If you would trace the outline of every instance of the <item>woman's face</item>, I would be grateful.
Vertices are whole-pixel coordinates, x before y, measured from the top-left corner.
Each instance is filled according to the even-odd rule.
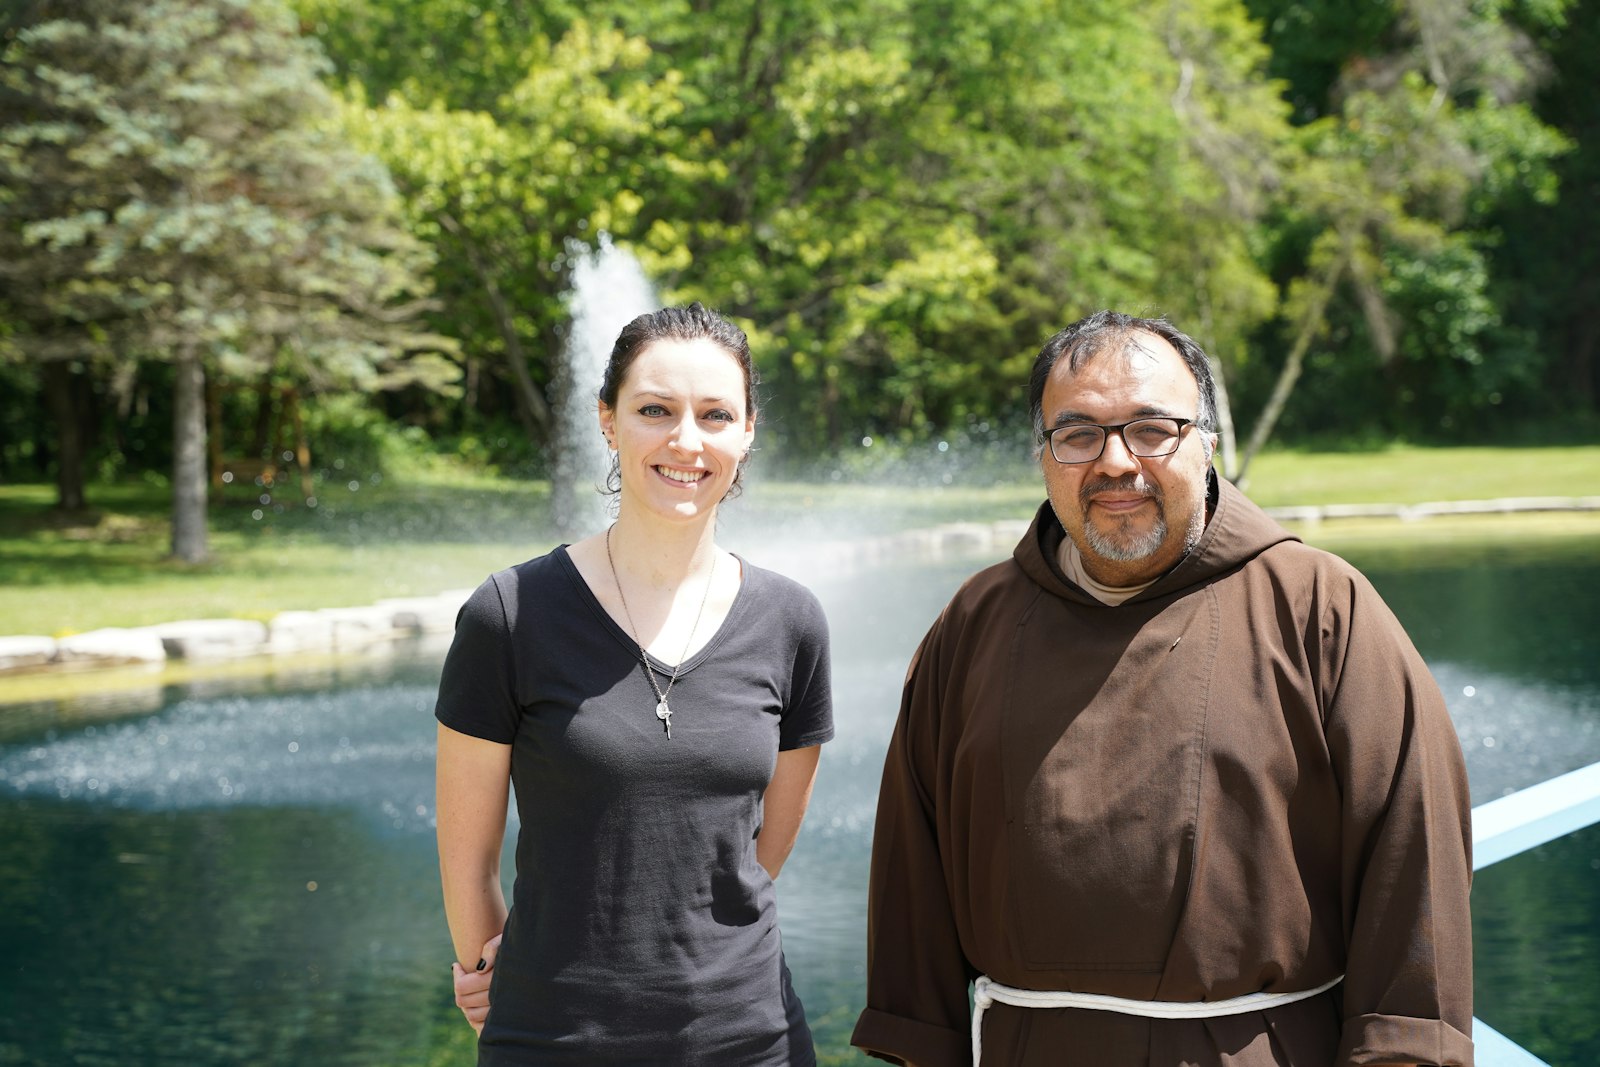
[[[746,409],[744,372],[735,357],[715,342],[703,339],[685,341],[665,339],[652,342],[636,356],[620,384],[615,409],[599,402],[601,430],[618,453],[623,510],[639,506],[665,518],[690,519],[711,513],[727,493],[754,437],[754,416]]]

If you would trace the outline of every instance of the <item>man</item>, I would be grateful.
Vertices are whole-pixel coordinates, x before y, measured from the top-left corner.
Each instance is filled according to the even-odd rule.
[[[1324,1067],[1363,1064],[1471,1065],[1470,812],[1460,747],[1437,687],[1402,629],[1361,574],[1337,558],[1301,544],[1213,472],[1214,383],[1203,351],[1169,323],[1102,311],[1065,329],[1042,348],[1029,390],[1048,500],[1011,558],[965,583],[924,639],[911,665],[882,780],[870,883],[868,997],[852,1042],[880,1058],[927,1067],[968,1064],[981,1049],[983,1064],[1107,1067]],[[969,982],[982,1019],[969,1033]]]

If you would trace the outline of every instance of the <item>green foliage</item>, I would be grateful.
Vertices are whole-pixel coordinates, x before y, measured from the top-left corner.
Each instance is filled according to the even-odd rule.
[[[1396,22],[1396,6],[1389,3],[1328,4],[1312,0],[1246,0],[1250,12],[1262,24],[1263,36],[1271,49],[1271,74],[1287,82],[1287,93],[1297,121],[1312,121],[1327,112],[1336,85],[1345,69],[1384,52],[1384,41]]]
[[[412,272],[364,302],[427,314],[417,345],[448,354],[429,365],[431,386],[460,373],[463,403],[442,403],[421,389],[390,397],[380,410],[504,464],[547,447],[574,252],[607,234],[639,256],[669,302],[702,298],[745,324],[767,381],[767,438],[788,454],[840,449],[864,435],[903,441],[1021,419],[1020,384],[1037,345],[1066,322],[1101,305],[1168,314],[1218,356],[1244,425],[1255,422],[1297,352],[1282,423],[1287,433],[1450,436],[1491,406],[1516,419],[1545,406],[1554,367],[1593,392],[1593,357],[1569,295],[1584,283],[1555,277],[1535,253],[1556,239],[1552,211],[1580,232],[1592,152],[1579,137],[1596,95],[1581,76],[1595,17],[1566,1],[1389,0],[1338,9],[1292,0],[1094,0],[1088,3],[955,0],[665,0],[524,5],[498,0],[290,0],[310,50],[274,90],[279,112],[315,103],[323,149],[345,152],[338,188],[403,220],[407,234],[375,261]],[[259,134],[276,164],[217,161],[218,191],[169,228],[89,198],[30,230],[39,276],[117,262],[138,284],[86,289],[31,316],[0,309],[36,350],[69,344],[76,358],[133,359],[128,319],[164,321],[167,338],[202,336],[230,369],[251,365],[373,388],[394,384],[371,338],[342,333],[343,310],[298,331],[276,330],[258,295],[298,292],[261,265],[262,248],[302,240],[282,217],[226,198],[288,170],[289,149]],[[152,239],[167,258],[240,275],[239,288],[196,292],[183,323],[171,309],[190,275],[141,271]],[[25,154],[46,159],[61,122],[42,125]],[[322,287],[363,276],[356,263],[314,272]],[[182,0],[215,11],[243,10],[244,0]],[[302,168],[301,186],[327,187],[326,171]],[[148,122],[104,144],[150,140]],[[1559,352],[1539,342],[1547,329],[1566,339]],[[493,447],[514,421],[516,445]],[[320,82],[338,85],[335,115]]]
[[[435,276],[445,307],[434,324],[463,338],[469,360],[505,382],[527,430],[540,437],[564,307],[569,243],[605,230],[637,251],[669,300],[704,299],[742,319],[764,368],[779,436],[810,449],[864,430],[896,436],[1016,413],[1017,375],[1041,340],[1077,314],[1108,303],[1169,310],[1232,351],[1272,307],[1272,290],[1253,258],[1246,228],[1284,116],[1272,86],[1259,78],[1267,55],[1234,0],[1129,5],[929,3],[609,3],[520,14],[503,5],[436,2],[336,5],[302,0],[300,10],[353,82],[351,129],[388,162],[407,198],[415,229],[441,252]]]
[[[4,207],[5,258],[19,349],[41,359],[64,352],[158,357],[183,344],[208,350],[221,368],[247,373],[287,356],[302,375],[369,388],[389,383],[399,353],[440,348],[438,340],[396,328],[394,310],[420,293],[426,250],[393,225],[394,197],[382,169],[339,144],[322,82],[326,64],[273,4],[233,0],[160,0],[130,8],[115,4],[85,4],[78,18],[58,17],[21,29],[6,47],[4,85],[10,99],[0,167],[13,194]]]
[[[639,254],[669,300],[706,299],[745,324],[767,380],[772,433],[788,451],[839,449],[863,434],[906,440],[980,420],[1016,420],[1022,369],[1041,341],[1070,319],[1102,305],[1169,314],[1218,355],[1249,413],[1260,407],[1285,343],[1303,335],[1311,385],[1285,417],[1290,430],[1313,427],[1323,413],[1357,432],[1443,432],[1492,394],[1519,411],[1542,380],[1537,345],[1503,312],[1491,218],[1510,200],[1554,197],[1552,162],[1569,145],[1524,102],[1544,69],[1521,26],[1564,26],[1564,0],[1500,7],[1441,0],[1390,0],[1349,12],[1284,0],[1016,4],[937,0],[818,5],[814,0],[555,4],[528,11],[498,2],[403,0],[341,4],[300,0],[305,21],[328,43],[356,101],[381,99],[383,155],[402,177],[419,231],[441,250],[439,329],[468,338],[469,359],[508,385],[526,429],[538,440],[553,378],[568,246],[604,229]],[[505,403],[486,395],[449,425],[473,433],[475,416],[503,416]],[[1451,413],[1421,431],[1408,420],[1443,403]],[[449,144],[452,172],[423,143]],[[1460,381],[1418,381],[1493,365]],[[1339,394],[1344,381],[1377,387]]]
[[[427,248],[398,226],[396,197],[381,166],[340,143],[330,96],[320,79],[328,64],[275,0],[156,0],[138,5],[92,0],[78,5],[39,4],[34,20],[3,41],[0,87],[6,103],[0,135],[0,273],[8,283],[0,316],[17,327],[10,347],[34,361],[92,360],[92,369],[126,375],[132,360],[155,359],[175,362],[173,416],[174,554],[194,563],[206,558],[204,377],[260,377],[276,370],[315,386],[376,390],[414,382],[445,390],[455,370],[439,357],[454,344],[411,325],[426,301]],[[58,463],[63,507],[81,507],[82,426],[71,402],[72,380],[56,365],[43,376],[62,436]]]
[[[518,49],[520,73],[483,108],[460,109],[445,94],[412,100],[406,94],[428,91],[416,81],[371,104],[360,85],[350,90],[343,123],[354,143],[384,159],[403,192],[411,226],[439,255],[435,278],[445,309],[438,326],[462,340],[468,362],[486,361],[491,371],[509,382],[527,433],[541,439],[549,430],[548,393],[559,353],[558,332],[566,320],[571,243],[604,231],[625,233],[634,225],[643,201],[636,189],[650,187],[669,168],[692,178],[694,169],[675,159],[662,134],[677,110],[673,77],[656,80],[643,73],[648,46],[615,30],[579,22],[558,41],[536,36]]]
[[[47,426],[35,400],[39,388],[36,367],[0,362],[0,482],[27,480],[44,475],[40,445]]]
[[[1496,296],[1489,253],[1500,238],[1489,225],[1499,206],[1516,197],[1550,199],[1554,188],[1551,162],[1571,145],[1514,97],[1526,94],[1541,70],[1537,55],[1500,11],[1439,0],[1394,5],[1380,41],[1386,52],[1352,54],[1298,133],[1298,150],[1273,222],[1275,267],[1285,290],[1280,336],[1294,337],[1294,352],[1310,351],[1304,382],[1283,415],[1290,432],[1400,435],[1416,439],[1462,440],[1495,423],[1499,405],[1522,406],[1538,388],[1545,359],[1524,330],[1507,324]],[[1261,406],[1267,367],[1256,367],[1238,391],[1246,408]],[[1272,420],[1295,370],[1284,363],[1278,394],[1264,403]],[[1298,17],[1305,10],[1290,4],[1280,17]]]
[[[1573,150],[1554,160],[1545,181],[1518,189],[1514,182],[1488,211],[1487,220],[1499,240],[1490,249],[1493,298],[1521,344],[1531,350],[1525,361],[1540,370],[1538,395],[1524,398],[1519,406],[1524,414],[1555,415],[1568,425],[1587,416],[1591,424],[1600,407],[1600,346],[1593,310],[1600,301],[1600,243],[1583,237],[1600,232],[1600,81],[1593,76],[1594,57],[1600,49],[1600,6],[1526,3],[1524,22],[1550,60],[1553,72],[1534,102],[1538,116],[1571,142]]]

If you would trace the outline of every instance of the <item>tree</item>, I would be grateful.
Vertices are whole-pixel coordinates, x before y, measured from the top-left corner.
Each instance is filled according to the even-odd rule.
[[[343,146],[333,101],[319,79],[327,69],[313,43],[301,38],[284,8],[266,0],[156,0],[135,6],[104,0],[68,4],[40,0],[37,21],[17,31],[0,58],[4,126],[0,133],[0,256],[16,350],[37,361],[163,359],[175,364],[172,554],[191,563],[207,558],[204,387],[206,374],[256,377],[277,366],[314,383],[371,389],[417,380],[442,388],[452,372],[436,355],[452,344],[413,325],[426,303],[426,250],[397,225],[397,200],[380,164]]]
[[[1306,122],[1297,131],[1296,155],[1273,219],[1278,254],[1286,265],[1282,325],[1289,342],[1234,477],[1244,485],[1250,461],[1274,432],[1309,362],[1324,383],[1306,409],[1331,413],[1346,434],[1365,425],[1394,436],[1404,426],[1421,433],[1451,429],[1498,403],[1504,390],[1530,374],[1506,346],[1494,351],[1498,309],[1491,298],[1487,256],[1496,238],[1486,227],[1495,204],[1520,190],[1551,192],[1549,163],[1567,147],[1560,134],[1541,123],[1525,103],[1542,70],[1541,57],[1498,10],[1451,0],[1398,0],[1381,27],[1370,19],[1330,27],[1314,46],[1319,62],[1288,72]],[[1275,25],[1316,20],[1315,8],[1291,0],[1277,5]],[[1337,76],[1327,81],[1329,41],[1352,41]]]
[[[1020,427],[1017,383],[1041,341],[1074,316],[1104,305],[1168,311],[1183,321],[1205,318],[1213,337],[1234,348],[1272,308],[1273,294],[1254,258],[1241,217],[1256,209],[1233,191],[1205,149],[1233,154],[1233,172],[1246,175],[1284,131],[1282,107],[1258,76],[1265,55],[1235,3],[988,3],[911,0],[896,4],[730,3],[715,3],[716,26],[680,13],[641,26],[658,54],[676,57],[686,85],[683,124],[717,165],[712,181],[688,189],[696,201],[653,225],[643,242],[662,259],[684,250],[663,280],[728,303],[751,324],[776,388],[805,399],[786,410],[785,426],[811,450],[861,434],[905,436],[995,419]]]
[[[595,0],[526,6],[503,0],[296,0],[308,28],[330,42],[366,140],[399,175],[416,231],[440,252],[438,326],[465,337],[469,381],[481,366],[504,379],[528,433],[538,439],[563,323],[568,241],[590,242],[601,227],[643,259],[667,300],[706,299],[745,324],[769,385],[772,435],[812,454],[863,436],[911,437],[988,421],[1020,425],[1016,384],[1041,341],[1071,318],[1100,306],[1170,314],[1215,354],[1224,391],[1224,468],[1233,475],[1232,408],[1255,423],[1251,454],[1280,426],[1302,434],[1324,427],[1443,433],[1539,381],[1531,329],[1507,323],[1503,280],[1495,275],[1498,212],[1515,197],[1549,198],[1549,161],[1564,145],[1523,104],[1540,64],[1511,14],[1564,9],[1566,0],[1481,5],[1459,0],[1388,0],[1353,11],[1294,0],[843,0]],[[479,389],[473,405],[492,414],[496,390]]]
[[[1235,0],[1035,5],[938,0],[822,4],[816,0],[622,3],[522,6],[499,0],[297,0],[306,24],[328,41],[339,67],[361,83],[348,93],[371,146],[398,176],[417,231],[441,253],[435,280],[448,308],[434,321],[465,338],[469,374],[482,359],[508,382],[522,423],[538,437],[564,310],[566,244],[604,229],[643,258],[668,300],[707,299],[746,324],[779,409],[774,431],[810,451],[865,433],[908,436],[1016,413],[1016,382],[1040,341],[1074,315],[1105,303],[1163,310],[1199,323],[1221,349],[1238,350],[1275,298],[1254,256],[1249,229],[1262,198],[1248,191],[1284,130],[1283,107],[1260,74],[1265,53]]]
[[[641,70],[648,50],[643,41],[577,22],[557,42],[538,36],[521,45],[520,75],[483,110],[456,110],[445,97],[412,101],[397,91],[373,105],[358,87],[349,94],[346,115],[358,144],[384,159],[404,193],[411,227],[438,252],[437,289],[450,300],[448,321],[439,325],[462,339],[469,363],[489,356],[509,383],[517,417],[530,441],[545,443],[551,434],[550,396],[567,310],[564,302],[571,271],[568,241],[593,240],[599,232],[627,233],[633,226],[642,201],[638,190],[660,184],[653,174],[683,163],[673,153],[670,125],[677,108],[674,79],[653,79]]]
[[[1523,6],[1522,21],[1551,60],[1552,73],[1533,103],[1540,118],[1567,136],[1573,149],[1554,163],[1554,183],[1520,183],[1511,172],[1512,188],[1497,200],[1490,222],[1504,240],[1490,251],[1496,304],[1528,353],[1524,361],[1541,369],[1537,392],[1519,406],[1522,417],[1559,415],[1560,441],[1571,440],[1575,414],[1593,429],[1600,414],[1600,324],[1591,310],[1600,302],[1600,242],[1572,237],[1600,232],[1600,83],[1590,67],[1600,43],[1600,6],[1593,4],[1552,5],[1553,11],[1531,3]]]

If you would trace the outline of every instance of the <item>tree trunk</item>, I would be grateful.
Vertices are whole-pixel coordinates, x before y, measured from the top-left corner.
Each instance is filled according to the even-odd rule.
[[[1230,481],[1235,481],[1238,470],[1236,431],[1221,362],[1214,357],[1209,357],[1215,388],[1216,411],[1219,439],[1218,447],[1222,476]]]
[[[520,337],[516,331],[512,310],[499,287],[491,266],[475,243],[455,218],[446,211],[438,216],[442,226],[459,240],[471,266],[481,283],[493,317],[505,347],[506,364],[511,373],[516,411],[531,441],[536,443],[552,438],[553,415],[548,404],[533,383]]]
[[[186,563],[202,563],[209,558],[206,506],[207,496],[206,460],[205,376],[198,354],[191,344],[180,348],[175,364],[173,475],[172,556]]]
[[[1591,312],[1584,310],[1572,313],[1567,318],[1566,342],[1563,355],[1568,400],[1592,411],[1600,409],[1600,376],[1596,376],[1596,365],[1600,360],[1600,331]],[[1581,309],[1593,308],[1600,297],[1600,283],[1591,277],[1578,285],[1574,293],[1573,307]]]
[[[66,361],[53,360],[43,363],[43,378],[48,406],[57,427],[57,509],[64,511],[82,511],[86,506],[84,471],[85,446],[82,422],[76,400],[76,378]]]
[[[248,456],[251,460],[261,460],[266,452],[273,429],[273,383],[270,371],[265,373],[256,386],[256,405],[254,429]],[[279,458],[274,455],[271,460],[275,465]]]
[[[1312,341],[1323,324],[1327,306],[1346,264],[1342,256],[1328,271],[1316,296],[1303,313],[1295,341],[1283,366],[1267,403],[1252,429],[1251,435],[1240,460],[1237,475],[1232,481],[1242,490],[1248,487],[1247,471],[1252,460],[1269,438],[1291,394],[1303,367],[1304,359]]]

